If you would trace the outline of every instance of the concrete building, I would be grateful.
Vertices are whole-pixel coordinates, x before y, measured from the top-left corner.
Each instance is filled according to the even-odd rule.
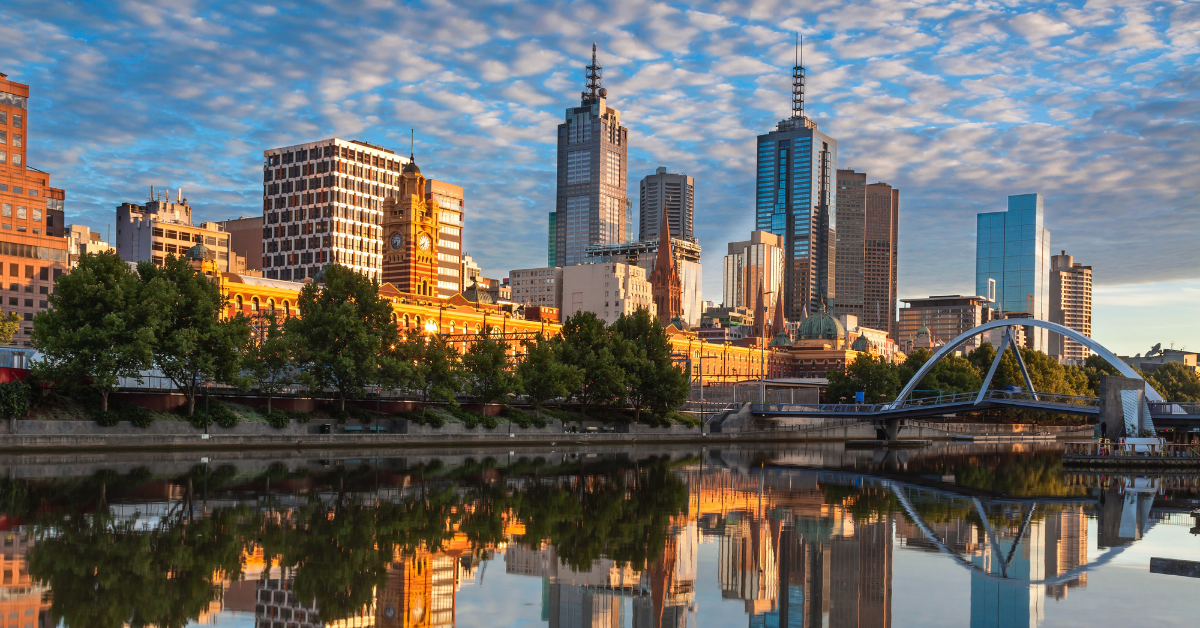
[[[563,268],[563,301],[562,316],[564,320],[580,311],[591,311],[608,324],[615,322],[620,316],[634,313],[639,308],[646,308],[652,316],[657,316],[650,283],[645,270],[637,265],[625,263],[604,263],[567,266]]]
[[[995,280],[996,309],[1006,312],[1024,312],[1039,320],[1049,320],[1050,244],[1050,231],[1044,228],[1043,206],[1044,200],[1040,193],[1008,196],[1008,211],[981,213],[977,217],[976,295],[989,295],[989,280]],[[1048,353],[1048,330],[1030,327],[1027,331],[1027,347]]]
[[[205,222],[195,226],[192,222],[192,209],[186,198],[180,198],[181,190],[172,202],[170,191],[156,194],[151,187],[150,199],[143,205],[126,202],[116,208],[116,250],[123,259],[132,262],[149,261],[160,266],[169,255],[182,256],[195,245],[202,244],[210,250],[219,270],[223,272],[235,272],[236,265],[229,249],[230,242],[229,234],[223,231],[217,222]]]
[[[229,233],[230,247],[230,252],[244,260],[244,268],[231,270],[240,274],[253,273],[261,274],[264,259],[263,254],[263,243],[268,231],[263,229],[263,216],[248,217],[242,216],[237,219],[233,219],[217,222],[223,232]]]
[[[67,270],[69,261],[68,241],[64,236],[62,214],[64,192],[50,186],[50,174],[29,166],[26,154],[30,146],[29,86],[8,80],[6,74],[0,74],[0,274],[4,276],[3,311],[17,313],[23,320],[13,340],[13,344],[27,344],[34,314],[48,308],[48,296],[53,286],[53,280]]]
[[[101,239],[101,234],[91,231],[89,227],[80,225],[68,225],[66,229],[69,246],[69,265],[74,268],[80,255],[87,253],[95,254],[116,250],[111,244]]]
[[[432,210],[437,212],[439,225],[437,241],[438,259],[438,295],[444,299],[464,291],[466,287],[462,271],[461,258],[464,240],[464,191],[462,187],[434,179],[427,179],[425,190],[427,203]]]
[[[784,295],[785,261],[786,254],[783,244],[783,238],[765,231],[753,231],[749,240],[729,243],[723,266],[723,308],[754,308],[760,293],[767,294],[767,307],[775,308]]]
[[[548,261],[548,266],[567,266],[584,262],[588,246],[621,244],[626,242],[627,211],[631,204],[627,194],[627,161],[628,131],[621,123],[620,112],[606,104],[607,90],[601,86],[601,68],[596,59],[596,48],[593,44],[592,62],[586,68],[586,89],[582,93],[580,106],[566,109],[566,121],[558,126],[558,149],[556,211],[550,222],[556,229],[554,258]]]
[[[547,268],[518,269],[510,271],[509,278],[512,294],[512,300],[516,303],[528,306],[548,307],[558,309],[562,308],[563,272],[562,268],[551,267]]]
[[[659,238],[660,226],[664,212],[667,217],[672,237],[695,242],[694,227],[694,179],[684,174],[669,174],[666,167],[658,167],[655,174],[646,176],[640,183],[640,205],[638,239],[644,241]]]
[[[681,288],[681,319],[691,326],[698,325],[703,311],[702,286],[702,267],[700,262],[701,248],[698,243],[672,237],[670,247],[676,272],[679,277]],[[659,240],[655,239],[624,244],[587,247],[585,261],[589,263],[633,263],[644,269],[648,277],[657,264]]]
[[[464,282],[464,286],[469,286],[477,280],[481,275],[481,268],[468,253],[462,257],[461,265],[462,267],[462,275]]]
[[[1148,350],[1145,355],[1139,354],[1132,357],[1120,356],[1127,364],[1144,372],[1153,372],[1166,363],[1177,362],[1200,376],[1200,354],[1182,349],[1164,349],[1157,345]]]
[[[899,192],[886,183],[866,184],[866,173],[843,169],[838,171],[836,298],[832,307],[835,313],[855,315],[870,328],[885,330],[894,338],[897,331],[896,318],[898,242],[898,202]]]
[[[836,303],[837,181],[837,141],[818,131],[817,122],[803,115],[804,67],[797,62],[793,70],[793,101],[791,117],[779,122],[775,130],[757,137],[756,214],[756,229],[781,236],[786,245],[784,293],[784,316],[790,319],[801,319],[808,313],[819,311],[823,302]]]
[[[899,310],[898,335],[897,343],[902,351],[910,354],[914,348],[928,348],[927,342],[934,341],[936,347],[949,341],[968,330],[991,320],[997,315],[990,307],[986,298],[979,296],[945,295],[901,300],[905,305]],[[985,340],[977,336],[965,342],[962,348],[969,351],[979,346]],[[923,328],[930,341],[917,337]]]
[[[1050,303],[1049,320],[1079,332],[1090,338],[1092,325],[1092,267],[1073,262],[1073,257],[1063,253],[1051,258],[1050,283]],[[1080,364],[1091,355],[1091,351],[1077,342],[1052,332],[1049,336],[1049,355],[1066,364]]]
[[[268,278],[298,281],[315,276],[325,264],[339,263],[376,280],[382,280],[383,248],[382,221],[384,199],[398,194],[401,168],[410,161],[387,149],[362,142],[333,138],[264,151],[264,190],[263,273]]]

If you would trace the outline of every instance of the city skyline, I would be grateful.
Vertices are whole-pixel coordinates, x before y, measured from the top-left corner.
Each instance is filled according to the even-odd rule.
[[[194,15],[91,5],[64,12],[32,3],[3,10],[12,46],[0,54],[0,70],[31,87],[30,165],[55,173],[55,184],[67,190],[67,221],[105,231],[113,205],[140,198],[147,185],[184,186],[197,208],[197,221],[253,216],[261,202],[261,150],[335,136],[400,147],[414,125],[424,169],[467,188],[472,226],[465,247],[491,276],[544,264],[546,213],[554,207],[554,127],[577,90],[593,39],[600,43],[611,100],[630,129],[629,178],[636,181],[661,165],[697,178],[696,237],[711,252],[752,230],[754,137],[788,114],[793,32],[805,34],[809,85],[806,112],[840,143],[839,167],[855,168],[906,191],[901,226],[899,298],[972,292],[974,214],[1002,210],[1009,194],[1041,193],[1049,208],[1046,227],[1058,234],[1053,247],[1068,249],[1095,267],[1095,337],[1130,355],[1158,342],[1189,344],[1200,284],[1190,273],[1199,254],[1185,239],[1199,230],[1200,213],[1187,211],[1197,183],[1195,160],[1183,150],[1195,128],[1179,124],[1196,89],[1177,68],[1194,65],[1196,45],[1186,38],[1200,12],[1151,4],[1117,8],[1070,6],[1037,12],[1021,9],[892,8],[868,18],[848,18],[836,8],[793,16],[752,6],[717,14],[717,4],[694,11],[664,7],[649,21],[637,6],[570,13],[552,6],[499,13],[400,7],[369,20],[323,8],[335,34],[304,13],[256,14],[254,8],[215,5]],[[705,297],[719,295],[721,255],[707,254]],[[110,48],[102,22],[139,31],[143,36]],[[334,36],[371,45],[337,47],[337,54],[303,42]],[[267,55],[251,51],[248,32],[261,32]],[[100,104],[115,98],[128,106],[118,118]],[[1153,306],[1164,312],[1149,326],[1144,311]],[[360,25],[395,18],[397,29]],[[305,32],[294,42],[286,24]],[[152,41],[156,55],[140,53]]]

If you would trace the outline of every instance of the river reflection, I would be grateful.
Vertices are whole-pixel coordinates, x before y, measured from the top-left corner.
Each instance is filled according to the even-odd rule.
[[[945,625],[981,627],[1109,624],[1126,614],[1135,624],[1149,610],[1158,625],[1184,625],[1195,610],[1193,578],[1149,573],[1149,556],[1200,561],[1198,476],[1126,476],[1063,472],[1055,449],[953,445],[885,455],[824,444],[768,448],[743,447],[626,449],[579,446],[542,450],[413,453],[387,458],[357,459],[218,453],[204,459],[186,454],[0,458],[0,524],[5,536],[0,594],[0,628],[224,625],[268,628],[502,626],[641,628]]]

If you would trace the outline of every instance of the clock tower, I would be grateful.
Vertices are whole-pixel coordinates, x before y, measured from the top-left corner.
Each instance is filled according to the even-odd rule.
[[[438,297],[438,249],[439,219],[436,205],[425,200],[426,180],[412,159],[403,168],[399,180],[399,193],[383,201],[383,234],[384,238],[383,283],[390,283],[401,292],[427,297]]]

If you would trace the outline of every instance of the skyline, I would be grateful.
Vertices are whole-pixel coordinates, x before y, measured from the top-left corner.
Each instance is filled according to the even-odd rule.
[[[407,3],[363,20],[364,5],[319,8],[316,19],[296,8],[222,6],[189,13],[190,7],[27,2],[0,10],[9,47],[0,52],[0,70],[31,86],[30,165],[52,173],[67,195],[67,221],[104,231],[120,202],[141,199],[150,185],[185,189],[200,221],[260,215],[262,150],[335,136],[366,141],[402,152],[411,126],[417,129],[416,157],[429,175],[467,188],[466,247],[489,276],[506,276],[510,268],[539,267],[545,259],[545,215],[554,207],[555,127],[577,98],[593,39],[598,42],[610,101],[630,129],[629,179],[636,182],[660,165],[696,179],[696,234],[705,250],[705,297],[718,302],[724,245],[747,238],[754,221],[754,140],[789,114],[793,33],[806,36],[807,113],[840,142],[839,167],[853,168],[901,189],[899,298],[973,292],[975,214],[1003,210],[1009,194],[1042,193],[1052,253],[1064,249],[1096,272],[1094,336],[1104,345],[1130,355],[1158,342],[1197,343],[1200,254],[1187,237],[1200,231],[1200,212],[1193,211],[1200,167],[1186,145],[1197,140],[1197,82],[1189,81],[1200,44],[1200,9],[1193,4],[1062,5],[1044,12],[984,3],[969,10],[876,1],[871,12],[834,3],[810,2],[790,16],[764,12],[774,3],[707,3],[692,11],[635,2],[608,4],[609,10],[539,5],[469,10],[442,3]],[[1148,300],[1129,306],[1129,293]]]

